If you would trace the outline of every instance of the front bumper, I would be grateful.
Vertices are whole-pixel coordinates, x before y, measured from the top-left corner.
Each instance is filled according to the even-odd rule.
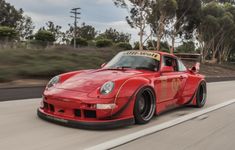
[[[55,116],[52,115],[45,112],[39,108],[37,111],[37,115],[42,119],[46,120],[50,122],[65,126],[74,127],[74,128],[91,129],[98,130],[107,129],[111,129],[115,128],[122,127],[134,124],[135,121],[134,118],[118,119],[114,120],[90,121],[81,121],[66,119],[61,117]]]

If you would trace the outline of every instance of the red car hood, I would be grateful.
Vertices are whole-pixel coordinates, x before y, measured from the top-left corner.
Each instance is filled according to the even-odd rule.
[[[106,82],[109,81],[114,81],[120,79],[124,79],[134,75],[140,74],[144,73],[142,71],[134,70],[113,70],[101,69],[99,70],[91,71],[72,76],[72,77],[68,79],[56,87],[57,88],[63,89],[76,91],[81,92],[89,93],[101,86]]]

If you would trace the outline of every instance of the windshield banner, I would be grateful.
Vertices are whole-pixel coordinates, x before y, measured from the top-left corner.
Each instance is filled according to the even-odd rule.
[[[160,61],[160,54],[152,52],[142,51],[127,51],[129,52],[125,52],[124,55],[133,56],[140,56],[149,57],[157,60]]]

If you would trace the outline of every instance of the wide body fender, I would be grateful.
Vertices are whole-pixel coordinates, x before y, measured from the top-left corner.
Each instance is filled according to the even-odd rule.
[[[114,116],[122,117],[133,116],[134,104],[135,104],[136,96],[139,90],[143,88],[144,87],[149,87],[153,89],[154,89],[150,79],[141,77],[136,77],[128,79],[127,79],[120,87],[118,90],[114,99],[114,102],[116,105],[121,108],[114,110],[113,109],[112,116],[116,117]],[[154,93],[154,90],[153,91]]]

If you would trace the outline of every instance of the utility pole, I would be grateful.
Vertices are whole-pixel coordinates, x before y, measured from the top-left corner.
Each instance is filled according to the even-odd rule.
[[[74,18],[74,48],[76,48],[76,35],[77,31],[76,33],[77,27],[77,20],[80,19],[79,15],[82,14],[78,11],[82,8],[74,8],[72,9],[71,9],[70,13],[72,13],[72,16],[70,17]]]

